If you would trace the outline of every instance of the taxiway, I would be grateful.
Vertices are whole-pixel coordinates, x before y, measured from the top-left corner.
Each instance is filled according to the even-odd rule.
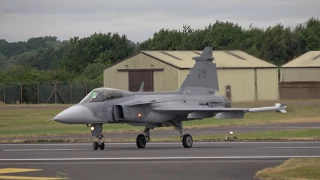
[[[76,143],[46,144],[0,144],[0,178],[6,176],[20,176],[44,179],[50,177],[54,178],[60,173],[65,173],[69,179],[129,179],[133,180],[138,179],[207,179],[252,179],[256,171],[264,168],[281,164],[283,161],[292,157],[320,157],[320,141],[297,141],[293,142],[195,142],[192,148],[188,149],[183,148],[181,143],[148,143],[145,149],[138,149],[134,143],[106,143],[106,150],[100,151],[101,150],[93,151],[91,143]],[[15,169],[19,173],[9,173]],[[30,172],[22,172],[26,169],[31,169]]]

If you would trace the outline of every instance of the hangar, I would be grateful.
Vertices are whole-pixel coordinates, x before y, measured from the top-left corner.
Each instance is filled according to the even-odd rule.
[[[316,98],[320,98],[320,51],[310,51],[302,55],[283,65],[280,70],[280,83],[279,87],[280,97],[284,99]]]
[[[143,91],[174,91],[178,89],[188,74],[195,62],[192,57],[200,55],[202,51],[142,51],[117,62],[111,66],[104,70],[104,86],[107,87],[123,89],[123,90],[138,91],[142,81],[145,83]],[[213,54],[214,61],[217,65],[219,85],[219,92],[216,93],[230,98],[234,102],[262,100],[276,100],[279,98],[278,79],[278,68],[274,65],[238,50],[227,50],[229,51],[215,50]]]

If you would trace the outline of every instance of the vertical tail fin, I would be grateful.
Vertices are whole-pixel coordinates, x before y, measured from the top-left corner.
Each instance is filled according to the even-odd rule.
[[[212,56],[212,47],[206,47],[200,56],[195,57],[191,58],[196,61],[194,66],[193,67],[190,71],[185,80],[182,84],[178,91],[192,92],[197,93],[206,93],[219,91],[218,80],[216,64],[214,63],[213,62],[214,58]]]

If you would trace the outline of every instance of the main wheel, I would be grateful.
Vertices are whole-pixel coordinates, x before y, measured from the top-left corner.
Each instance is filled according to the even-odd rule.
[[[145,148],[146,144],[146,139],[145,135],[141,134],[139,134],[136,139],[136,144],[138,148]]]
[[[98,142],[94,142],[93,145],[93,149],[96,150],[97,150],[99,146]]]
[[[105,146],[104,142],[102,142],[99,146],[100,150],[104,150]]]
[[[185,134],[182,139],[182,141],[184,148],[191,148],[193,144],[193,139],[191,135],[187,134]]]

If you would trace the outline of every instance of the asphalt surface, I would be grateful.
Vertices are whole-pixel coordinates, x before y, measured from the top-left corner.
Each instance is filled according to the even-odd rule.
[[[307,141],[301,142],[297,141],[295,142],[195,142],[192,148],[188,149],[183,148],[182,143],[148,143],[145,149],[138,149],[134,143],[108,143],[105,150],[93,151],[91,143],[55,144],[0,144],[0,179],[13,179],[14,176],[23,176],[33,179],[47,179],[42,177],[57,177],[59,173],[65,173],[69,179],[129,179],[133,180],[142,179],[151,179],[155,180],[166,179],[234,179],[245,180],[252,179],[256,171],[268,167],[279,165],[285,160],[291,157],[320,157],[320,141]],[[17,171],[15,174],[10,171]],[[28,170],[32,172],[22,172]]]

